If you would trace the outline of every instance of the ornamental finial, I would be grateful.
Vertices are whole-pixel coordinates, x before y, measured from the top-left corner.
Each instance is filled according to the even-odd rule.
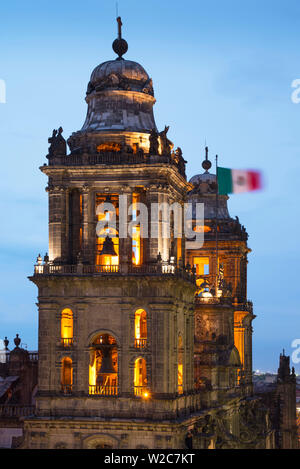
[[[114,51],[118,56],[117,60],[122,60],[122,56],[126,53],[128,49],[128,45],[125,39],[122,38],[122,26],[123,24],[120,16],[118,16],[116,20],[117,20],[118,26],[118,37],[113,43],[112,47]]]
[[[209,159],[208,161],[208,148],[206,145],[205,150],[205,159],[202,164],[202,166],[205,170],[207,173],[209,169],[210,169],[212,165],[210,161]]]

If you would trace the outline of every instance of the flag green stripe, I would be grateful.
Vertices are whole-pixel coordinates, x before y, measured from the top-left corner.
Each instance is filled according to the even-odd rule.
[[[231,169],[219,167],[217,169],[218,190],[218,191],[220,195],[226,195],[233,192],[232,176]]]

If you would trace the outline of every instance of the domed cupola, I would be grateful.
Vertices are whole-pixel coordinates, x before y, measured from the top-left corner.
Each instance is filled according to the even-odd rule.
[[[209,220],[217,218],[220,219],[230,219],[227,205],[228,195],[218,195],[218,210],[216,210],[216,196],[217,186],[216,175],[208,172],[212,165],[208,158],[208,147],[206,147],[206,155],[201,167],[205,169],[204,173],[193,176],[189,182],[195,187],[188,193],[188,200],[193,206],[193,216],[195,211],[196,203],[204,203],[204,218]]]
[[[119,56],[114,60],[107,61],[99,65],[93,70],[87,89],[86,100],[88,107],[86,119],[81,131],[74,133],[68,141],[71,149],[83,146],[83,142],[87,140],[95,142],[96,146],[103,144],[139,147],[148,153],[149,147],[149,134],[153,129],[157,131],[153,113],[153,106],[155,102],[152,81],[145,69],[138,63],[130,60],[126,60],[122,57],[127,51],[128,47],[127,43],[122,37],[121,29],[122,23],[118,16],[118,37],[113,44],[113,49]]]
[[[204,203],[204,223],[203,230],[207,239],[212,239],[215,237],[216,223],[216,218],[218,221],[217,225],[218,227],[219,237],[225,239],[229,237],[232,239],[247,239],[248,236],[245,229],[240,223],[237,216],[234,220],[230,215],[228,209],[227,202],[229,198],[228,195],[217,194],[218,186],[215,174],[208,172],[212,165],[208,158],[208,148],[206,147],[206,154],[202,166],[205,171],[192,177],[189,182],[194,186],[187,196],[187,200],[191,205],[191,209],[193,224],[195,224],[194,231],[202,230],[201,226],[197,227],[197,221],[196,203]]]

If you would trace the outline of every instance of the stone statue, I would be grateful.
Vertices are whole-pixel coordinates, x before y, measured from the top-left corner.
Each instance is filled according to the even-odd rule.
[[[50,143],[49,152],[47,157],[64,156],[66,156],[67,147],[66,146],[66,142],[63,136],[62,135],[63,130],[61,126],[58,130],[53,130],[52,136],[48,139],[48,143]]]
[[[175,149],[175,154],[178,159],[182,158],[183,152],[182,154],[182,149],[179,147],[177,147],[176,151]]]
[[[152,129],[150,134],[149,139],[150,144],[149,153],[153,155],[158,155],[159,153],[159,143],[158,139],[159,135],[157,131],[154,129]]]
[[[154,94],[153,88],[153,84],[152,79],[148,79],[145,84],[142,90],[142,92],[153,96]]]
[[[171,155],[171,151],[174,145],[167,137],[168,129],[169,131],[169,126],[165,126],[165,129],[159,133],[160,140],[161,144],[161,154],[170,156]]]

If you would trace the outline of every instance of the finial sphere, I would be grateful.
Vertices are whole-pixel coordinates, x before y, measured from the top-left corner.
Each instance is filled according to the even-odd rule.
[[[118,59],[122,59],[122,56],[126,53],[128,49],[128,45],[126,40],[122,38],[117,38],[113,43],[112,47],[115,53],[119,56]]]
[[[207,171],[211,168],[212,164],[209,160],[204,160],[202,164],[203,169],[205,169]]]

